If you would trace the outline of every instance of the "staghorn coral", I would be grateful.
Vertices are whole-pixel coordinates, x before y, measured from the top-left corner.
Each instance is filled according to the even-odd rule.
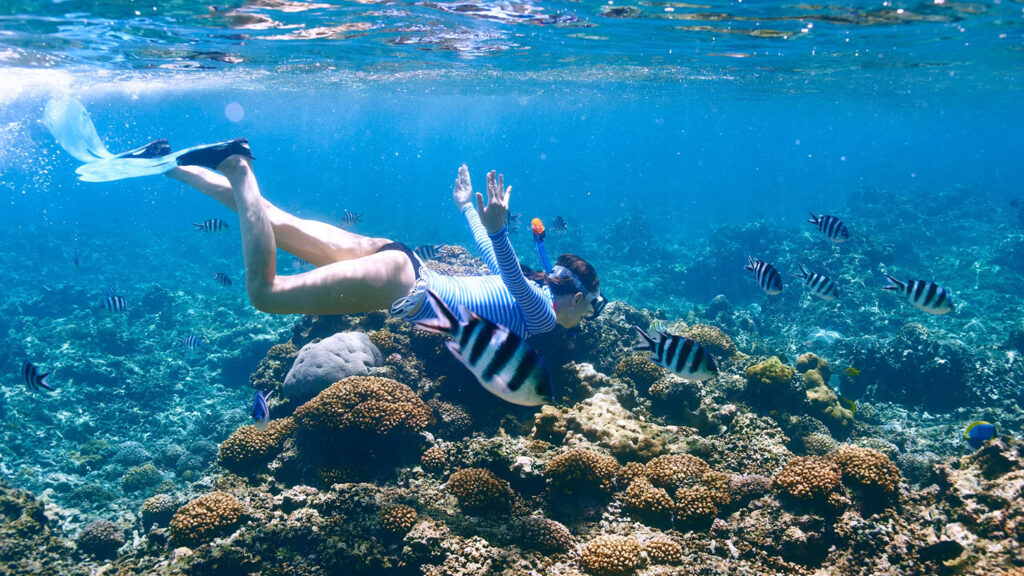
[[[552,554],[569,552],[575,544],[575,540],[571,533],[563,524],[547,518],[533,516],[524,519],[519,522],[516,529],[518,543],[525,548],[536,550],[544,554]]]
[[[564,494],[587,493],[599,492],[604,493],[610,493],[614,488],[616,475],[619,469],[618,462],[613,458],[590,450],[580,449],[574,449],[556,456],[548,463],[545,474],[552,488]]]
[[[117,556],[117,550],[125,544],[125,539],[123,531],[117,524],[106,520],[97,520],[85,526],[76,539],[76,545],[81,552],[95,557],[99,559],[109,559]]]
[[[414,434],[422,431],[436,423],[429,407],[405,384],[386,378],[367,376],[351,376],[335,383],[298,408],[294,415],[300,429],[314,434],[329,434],[348,429],[374,433],[379,435]]]
[[[378,515],[381,528],[387,532],[394,535],[404,535],[410,531],[417,521],[417,513],[415,509],[410,506],[404,505],[393,505],[382,508]]]
[[[714,518],[718,511],[712,491],[703,486],[695,486],[691,488],[679,488],[675,494],[675,514],[676,520],[685,523],[697,523],[707,521]]]
[[[783,469],[776,474],[773,480],[773,485],[787,494],[797,499],[805,501],[820,502],[829,498],[831,494],[841,486],[842,473],[838,465],[826,458],[816,456],[796,457],[789,461]]]
[[[631,482],[624,494],[622,500],[624,509],[630,512],[639,519],[647,523],[660,524],[670,520],[675,504],[667,492],[661,488],[654,487],[646,477],[640,476]]]
[[[611,535],[602,535],[586,543],[579,552],[578,562],[583,569],[594,576],[625,576],[631,574],[641,565],[642,559],[641,555],[642,549],[636,538]]]
[[[122,486],[125,492],[136,492],[156,485],[160,483],[163,477],[159,470],[152,464],[145,464],[145,465],[129,468],[122,477]]]
[[[200,496],[179,508],[171,520],[170,527],[172,538],[177,546],[193,546],[203,544],[217,537],[228,534],[238,526],[245,512],[245,508],[239,500],[228,493],[217,491]]]
[[[158,494],[145,500],[142,505],[140,513],[142,519],[143,525],[147,529],[155,524],[161,526],[165,524],[172,518],[176,508],[176,502],[172,497],[166,494]]]
[[[877,450],[848,445],[842,445],[827,456],[831,461],[836,463],[841,470],[843,480],[852,487],[883,494],[893,494],[902,478],[900,472],[887,456]]]
[[[682,546],[678,543],[665,535],[659,535],[643,543],[643,550],[647,557],[650,564],[671,565],[678,565],[682,563],[683,551]]]
[[[508,482],[495,476],[490,470],[478,468],[470,468],[457,471],[450,476],[447,485],[447,490],[457,498],[460,508],[466,513],[476,515],[483,515],[502,514],[508,512],[514,495]]]
[[[664,374],[664,370],[653,363],[647,356],[641,355],[630,355],[621,360],[616,367],[615,372],[618,376],[627,378],[635,384],[639,392],[644,392],[648,390],[652,384],[661,378]]]
[[[706,324],[695,324],[681,331],[680,334],[697,342],[703,346],[714,358],[729,358],[739,353],[738,350],[731,338],[720,329],[714,326]]]
[[[273,420],[265,429],[261,430],[251,425],[244,425],[231,434],[220,446],[218,456],[219,462],[227,469],[237,474],[247,474],[263,467],[280,452],[285,442],[296,431],[296,424],[292,417]]]

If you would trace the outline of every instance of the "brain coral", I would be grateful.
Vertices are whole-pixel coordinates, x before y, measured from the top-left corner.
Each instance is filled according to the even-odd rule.
[[[501,514],[509,511],[514,495],[508,482],[495,476],[490,470],[477,468],[470,468],[457,471],[450,476],[447,485],[448,491],[456,497],[462,510],[469,514],[482,515]]]
[[[245,425],[239,428],[220,445],[219,454],[219,461],[227,469],[237,474],[246,474],[262,467],[279,453],[284,443],[296,430],[296,425],[293,418],[289,417],[272,421],[263,431],[251,425]]]
[[[389,533],[397,535],[403,535],[409,532],[415,524],[417,520],[417,513],[415,509],[406,505],[391,505],[383,508],[379,513],[378,517],[382,528]]]
[[[558,455],[551,459],[547,466],[545,474],[553,488],[565,494],[573,494],[579,492],[600,492],[609,493],[614,489],[616,475],[619,469],[618,462],[612,457],[588,450],[582,449],[574,449]]]
[[[714,326],[705,324],[696,324],[683,330],[680,334],[699,343],[716,358],[727,358],[737,354],[738,350],[732,339],[720,329]]]
[[[840,487],[842,476],[839,466],[826,458],[814,456],[792,458],[785,466],[773,479],[773,485],[795,498],[806,501],[821,501],[828,498],[831,493]]]
[[[842,471],[842,477],[853,487],[876,491],[888,494],[894,493],[901,479],[900,471],[887,456],[877,450],[848,445],[841,445],[827,457],[836,463]]]
[[[390,435],[404,433],[417,433],[434,424],[435,420],[430,408],[405,384],[386,378],[367,376],[351,376],[335,383],[295,410],[295,417],[301,430],[314,433],[329,433],[349,429],[375,433],[381,435]]]
[[[522,520],[517,527],[518,541],[524,548],[535,550],[545,554],[563,553],[570,551],[576,541],[568,529],[560,523],[543,517],[529,517]]]
[[[170,524],[172,538],[177,546],[192,546],[208,542],[215,538],[230,533],[240,522],[245,512],[245,508],[237,498],[224,492],[214,492],[200,496],[184,505],[174,514]]]
[[[603,535],[593,539],[585,544],[580,551],[578,561],[583,569],[594,576],[625,576],[633,573],[641,564],[641,547],[635,538],[611,535]]]

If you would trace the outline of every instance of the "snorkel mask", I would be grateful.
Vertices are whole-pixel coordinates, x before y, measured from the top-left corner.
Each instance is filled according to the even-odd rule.
[[[586,289],[584,285],[572,271],[560,265],[556,265],[552,269],[549,275],[554,278],[570,277],[577,290],[581,292],[586,300],[591,304],[592,312],[586,319],[592,320],[598,317],[607,305],[607,301],[599,292],[593,293]]]

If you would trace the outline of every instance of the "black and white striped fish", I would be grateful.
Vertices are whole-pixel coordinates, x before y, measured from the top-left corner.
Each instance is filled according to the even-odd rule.
[[[744,269],[753,271],[758,284],[768,295],[776,295],[782,292],[783,286],[781,276],[777,269],[769,263],[748,256],[749,263]]]
[[[194,229],[195,231],[210,232],[221,232],[228,229],[228,224],[224,221],[220,219],[208,219],[201,222],[193,222]]]
[[[554,221],[552,227],[556,232],[563,233],[567,231],[567,223],[565,219],[561,216],[556,216]]]
[[[698,342],[678,335],[674,335],[663,332],[656,332],[659,338],[657,342],[638,326],[633,326],[644,342],[633,346],[633,350],[653,352],[651,361],[677,375],[687,380],[702,381],[708,380],[718,374],[717,366],[712,358]]]
[[[849,239],[849,231],[843,222],[837,217],[830,215],[817,215],[809,211],[812,218],[807,221],[816,226],[830,241],[838,243],[844,242]]]
[[[108,294],[102,301],[103,308],[109,312],[118,313],[127,312],[129,307],[127,299],[121,296],[114,294]]]
[[[436,293],[427,289],[427,300],[437,317],[414,322],[418,328],[432,332],[450,335],[455,339],[447,342],[446,346],[459,361],[470,370],[485,389],[505,400],[518,405],[533,406],[553,402],[553,389],[551,377],[540,354],[519,336],[507,328],[485,319],[471,311],[463,308],[460,312],[469,319],[462,322],[441,299]]]
[[[232,281],[229,276],[222,272],[214,272],[213,274],[214,278],[217,282],[223,286],[228,286],[232,285]]]
[[[516,213],[511,211],[507,211],[505,219],[505,226],[508,233],[517,233],[520,228],[520,223],[521,213]]]
[[[794,275],[804,279],[807,287],[811,290],[813,294],[827,301],[835,300],[839,296],[839,292],[833,280],[823,275],[813,272],[808,272],[800,265],[801,273]]]
[[[423,260],[432,260],[437,258],[442,246],[434,244],[435,245],[424,245],[418,246],[412,251]]]
[[[174,338],[180,347],[191,352],[196,350],[200,346],[201,338],[194,334],[189,334],[182,338]]]
[[[343,215],[341,219],[342,227],[348,227],[352,226],[361,221],[362,214],[357,214],[346,209],[345,208]]]
[[[933,282],[921,280],[908,280],[904,283],[890,275],[885,274],[890,283],[882,288],[886,290],[899,290],[915,306],[921,310],[931,314],[940,315],[950,312],[953,308],[953,303],[946,289]]]
[[[47,378],[51,372],[39,373],[39,369],[31,362],[23,362],[22,372],[22,376],[27,388],[31,391],[38,391],[42,389],[50,391],[56,390],[47,383]]]

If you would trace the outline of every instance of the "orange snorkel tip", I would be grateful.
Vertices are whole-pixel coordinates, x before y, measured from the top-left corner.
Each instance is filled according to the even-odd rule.
[[[535,218],[531,220],[531,228],[534,234],[539,235],[543,235],[545,231],[544,226],[540,218]]]

